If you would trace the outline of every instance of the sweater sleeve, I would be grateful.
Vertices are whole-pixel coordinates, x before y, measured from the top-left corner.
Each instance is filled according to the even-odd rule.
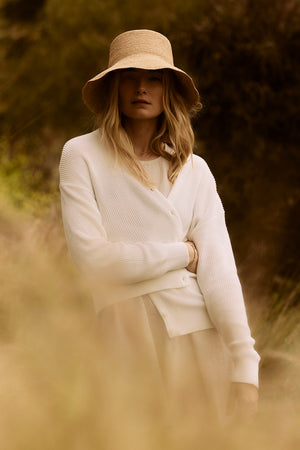
[[[258,386],[258,370],[259,356],[254,349],[254,341],[250,334],[241,286],[237,273],[235,262],[225,220],[224,210],[216,188],[215,181],[206,164],[198,190],[194,213],[194,223],[189,238],[195,242],[199,256],[197,271],[197,278],[199,286],[204,296],[208,312],[212,321],[224,340],[231,354],[233,364],[232,373],[232,381],[248,383]]]
[[[64,147],[60,164],[60,187],[63,223],[68,247],[73,260],[82,272],[90,276],[97,276],[108,281],[117,280],[121,284],[131,284],[161,276],[170,271],[186,267],[189,261],[188,251],[184,242],[165,243],[155,242],[136,242],[132,243],[116,242],[110,242],[107,238],[95,197],[88,166],[82,155],[72,149],[68,142]]]

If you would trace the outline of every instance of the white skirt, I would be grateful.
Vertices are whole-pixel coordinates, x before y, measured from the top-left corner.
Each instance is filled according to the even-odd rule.
[[[161,386],[160,392],[173,412],[177,410],[182,414],[187,414],[191,412],[206,418],[209,416],[222,421],[226,413],[226,408],[230,385],[230,359],[224,344],[217,331],[213,328],[170,338],[167,333],[166,327],[158,311],[148,295],[119,302],[104,309],[98,314],[97,323],[97,333],[100,337],[101,348],[106,358],[118,372],[124,371],[132,382],[136,382],[133,377],[139,374],[145,379],[145,389],[149,392],[154,386]],[[153,383],[152,388],[148,383]]]

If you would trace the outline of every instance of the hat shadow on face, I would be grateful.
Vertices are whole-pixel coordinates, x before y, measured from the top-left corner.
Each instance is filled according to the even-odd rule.
[[[103,106],[103,99],[109,88],[108,75],[118,70],[132,68],[150,70],[156,70],[169,69],[175,76],[175,86],[181,94],[188,111],[199,104],[199,94],[190,76],[182,70],[174,66],[172,49],[170,41],[163,34],[150,30],[132,30],[118,35],[111,43],[110,48],[108,68],[99,73],[91,79],[87,81],[82,90],[83,101],[90,110],[96,114],[101,113]]]

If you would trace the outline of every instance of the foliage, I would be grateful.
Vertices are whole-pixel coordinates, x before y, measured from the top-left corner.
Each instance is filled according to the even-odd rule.
[[[0,392],[3,412],[0,418],[1,443],[4,449],[33,448],[121,448],[162,449],[198,448],[200,441],[207,448],[276,450],[296,448],[299,444],[299,232],[300,226],[297,206],[300,196],[297,175],[299,129],[296,122],[296,110],[299,104],[299,5],[297,0],[136,0],[0,0],[0,56],[2,63],[0,75],[0,318],[2,359]],[[201,93],[204,109],[194,123],[197,136],[197,151],[205,157],[215,174],[225,208],[245,293],[251,324],[262,358],[261,409],[256,422],[246,429],[226,430],[207,429],[206,435],[200,434],[197,416],[176,417],[171,426],[153,405],[153,392],[149,390],[142,409],[136,409],[139,400],[138,379],[133,377],[127,384],[119,373],[108,373],[99,354],[98,344],[90,333],[92,319],[89,295],[67,255],[60,217],[57,187],[57,167],[62,144],[69,137],[89,131],[93,125],[93,119],[80,100],[80,90],[86,80],[106,65],[109,41],[118,33],[133,28],[151,28],[166,34],[172,41],[177,65],[191,73]]]
[[[160,400],[157,396],[160,386],[150,384],[149,371],[133,372],[119,371],[107,361],[101,351],[101,343],[94,330],[94,315],[87,287],[76,271],[67,254],[58,208],[54,205],[38,219],[31,214],[13,206],[0,190],[0,324],[1,370],[0,395],[3,412],[0,416],[1,446],[6,450],[33,449],[78,450],[112,448],[152,450],[175,450],[199,448],[199,442],[209,449],[240,450],[292,450],[299,447],[300,392],[299,387],[299,327],[291,334],[287,331],[295,313],[287,311],[273,323],[261,320],[261,302],[255,301],[249,306],[258,308],[254,323],[257,333],[257,345],[262,351],[262,369],[260,411],[254,422],[247,427],[235,426],[218,428],[215,421],[203,424],[196,413],[197,407],[193,398],[188,412],[159,408]],[[284,334],[290,334],[287,344]]]
[[[82,103],[80,94],[83,84],[107,63],[108,46],[112,38],[120,32],[134,28],[150,28],[165,33],[173,43],[176,64],[191,73],[200,91],[204,107],[203,112],[193,121],[197,137],[197,150],[208,162],[215,176],[227,214],[227,218],[242,277],[251,286],[266,287],[267,292],[279,289],[273,281],[274,275],[282,277],[297,277],[299,273],[299,214],[296,209],[300,198],[297,168],[299,164],[297,110],[299,102],[299,66],[300,24],[299,1],[293,0],[150,0],[139,2],[132,0],[89,0],[36,0],[29,2],[18,0],[0,0],[1,13],[0,56],[4,62],[0,76],[0,131],[2,138],[0,153],[7,179],[7,166],[12,166],[22,193],[37,191],[56,192],[58,162],[63,142],[70,137],[90,131],[95,120]]]
[[[300,163],[298,147],[300,132],[298,124],[298,106],[300,102],[300,62],[298,57],[300,46],[300,5],[298,1],[249,0],[235,1],[214,0],[205,3],[204,9],[184,12],[170,35],[178,54],[182,55],[181,60],[192,72],[200,91],[204,105],[203,113],[195,123],[197,136],[201,143],[200,152],[209,163],[216,177],[224,204],[234,244],[240,254],[248,256],[247,272],[251,266],[263,281],[273,273],[290,274],[297,267],[295,276],[299,276],[299,215],[297,207],[300,197],[298,168]]]

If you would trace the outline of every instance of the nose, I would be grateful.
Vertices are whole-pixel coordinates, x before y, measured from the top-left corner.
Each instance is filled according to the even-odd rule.
[[[136,87],[136,91],[139,95],[140,94],[146,93],[146,85],[145,78],[143,77],[141,77],[137,79]]]

